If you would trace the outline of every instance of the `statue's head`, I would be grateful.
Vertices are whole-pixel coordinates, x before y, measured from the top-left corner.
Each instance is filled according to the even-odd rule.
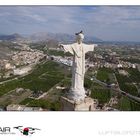
[[[81,32],[75,34],[76,36],[76,40],[79,44],[82,43],[82,42],[84,38],[84,36],[83,31],[79,31]]]

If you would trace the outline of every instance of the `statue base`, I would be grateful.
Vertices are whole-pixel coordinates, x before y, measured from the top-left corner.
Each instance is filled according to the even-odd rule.
[[[96,105],[94,99],[93,99],[89,97],[84,97],[86,98],[82,101],[77,102],[66,97],[62,96],[61,97],[60,101],[61,100],[62,107],[62,111],[95,111],[96,109]]]
[[[85,94],[85,90],[86,89],[82,88],[78,90],[71,88],[69,92],[67,94],[66,92],[66,97],[69,99],[74,101],[75,102],[80,102],[84,100],[86,96]]]

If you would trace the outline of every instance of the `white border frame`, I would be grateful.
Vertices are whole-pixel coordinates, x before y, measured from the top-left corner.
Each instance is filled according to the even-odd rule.
[[[3,5],[140,5],[140,0],[0,0],[0,4]]]

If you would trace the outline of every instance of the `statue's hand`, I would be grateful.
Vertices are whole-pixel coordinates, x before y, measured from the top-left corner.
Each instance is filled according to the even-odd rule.
[[[61,49],[63,49],[63,45],[62,44],[58,44],[58,47]]]
[[[98,45],[99,44],[94,44],[94,47],[97,47]]]

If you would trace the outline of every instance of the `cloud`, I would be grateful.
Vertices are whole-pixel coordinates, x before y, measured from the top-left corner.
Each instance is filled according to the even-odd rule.
[[[0,29],[1,33],[10,33],[14,32],[25,33],[29,33],[45,31],[54,32],[60,32],[73,34],[81,29],[84,30],[85,34],[92,36],[96,36],[105,40],[139,40],[138,36],[140,36],[140,30],[139,26],[140,22],[140,6],[0,6]]]

